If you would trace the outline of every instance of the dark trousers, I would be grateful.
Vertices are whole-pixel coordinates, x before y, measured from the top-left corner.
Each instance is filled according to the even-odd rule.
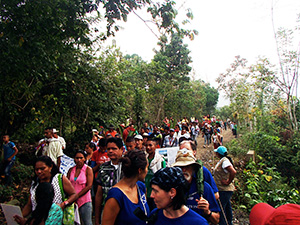
[[[226,217],[227,221],[229,225],[232,225],[232,209],[230,200],[232,196],[233,192],[231,191],[219,191],[220,200]],[[223,214],[221,210],[220,215],[220,220],[219,225],[226,225],[226,222]]]
[[[10,170],[11,170],[12,166],[13,166],[15,161],[14,160],[8,161],[4,160],[6,161],[2,162],[1,167],[1,174],[4,174],[5,176],[5,184],[6,186],[11,185],[12,181],[12,178]]]

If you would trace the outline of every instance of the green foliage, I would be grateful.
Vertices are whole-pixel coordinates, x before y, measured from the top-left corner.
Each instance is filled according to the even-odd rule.
[[[234,193],[233,200],[238,208],[243,209],[247,209],[250,213],[250,211],[254,205],[260,202],[265,202],[275,207],[288,203],[292,203],[297,204],[299,201],[299,192],[296,188],[291,188],[288,184],[284,183],[283,178],[279,172],[277,171],[275,167],[269,167],[261,161],[257,164],[251,160],[244,168],[240,168],[239,173],[237,173],[237,178],[235,182],[237,189]]]
[[[21,183],[25,184],[30,185],[31,181],[31,177],[32,178],[34,174],[34,170],[33,166],[27,166],[18,162],[17,161],[13,167],[12,167],[11,171],[13,178],[13,182],[17,184],[21,184]]]

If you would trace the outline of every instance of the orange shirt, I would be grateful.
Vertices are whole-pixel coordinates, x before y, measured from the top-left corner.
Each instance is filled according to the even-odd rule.
[[[96,162],[96,164],[103,164],[105,162],[110,161],[110,158],[108,157],[106,152],[103,153],[98,150],[96,151],[94,151],[92,155],[91,160],[92,161]],[[98,174],[98,170],[95,174],[95,178],[96,178]]]
[[[113,138],[114,137],[116,137],[114,136],[118,133],[117,132],[116,130],[111,131],[113,132],[107,131],[105,134],[106,137],[108,135],[106,134],[111,134]]]

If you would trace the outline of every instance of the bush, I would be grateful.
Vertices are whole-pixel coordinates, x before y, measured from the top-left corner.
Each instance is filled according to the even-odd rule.
[[[235,183],[237,189],[234,193],[233,198],[234,204],[236,208],[250,211],[254,205],[260,202],[265,202],[275,207],[288,203],[293,203],[297,204],[299,201],[299,191],[291,187],[287,184],[283,183],[283,179],[280,173],[276,169],[275,167],[269,167],[261,161],[257,164],[251,160],[250,162],[246,164],[245,168],[239,168],[240,171],[237,173],[237,177]],[[258,156],[258,159],[262,160],[262,158]]]

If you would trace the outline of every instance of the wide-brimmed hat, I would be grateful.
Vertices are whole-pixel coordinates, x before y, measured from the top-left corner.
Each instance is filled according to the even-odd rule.
[[[192,150],[189,150],[185,148],[178,150],[176,157],[175,162],[176,163],[172,164],[172,167],[182,167],[191,165],[195,165],[199,167],[201,167],[201,165],[197,162]]]
[[[250,224],[253,225],[281,225],[283,224],[296,225],[300,224],[300,205],[292,204],[287,204],[280,206],[277,208],[275,208],[266,203],[257,203],[252,209],[250,215]]]

